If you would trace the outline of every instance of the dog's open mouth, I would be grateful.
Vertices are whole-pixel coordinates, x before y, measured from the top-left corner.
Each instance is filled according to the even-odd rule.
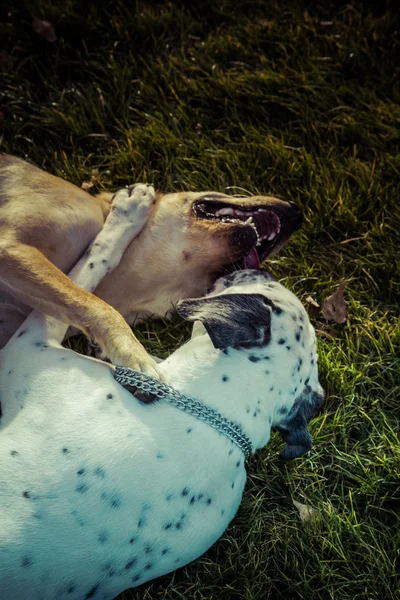
[[[245,206],[223,202],[205,197],[194,203],[193,209],[197,217],[205,219],[216,219],[222,223],[229,225],[246,225],[254,231],[256,237],[251,238],[255,241],[246,255],[242,257],[238,266],[247,269],[258,269],[261,263],[267,256],[271,254],[275,246],[279,245],[280,235],[282,227],[281,217],[277,213],[278,211],[273,210],[269,207],[257,206]]]

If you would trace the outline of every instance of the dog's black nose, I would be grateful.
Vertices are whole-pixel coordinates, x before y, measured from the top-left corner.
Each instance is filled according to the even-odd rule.
[[[296,203],[293,201],[289,200],[288,202],[292,209],[298,213],[301,213],[301,210],[297,203]]]

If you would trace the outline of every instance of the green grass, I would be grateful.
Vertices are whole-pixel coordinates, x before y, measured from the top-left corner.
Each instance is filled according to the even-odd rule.
[[[291,0],[230,0],[189,2],[99,1],[95,3],[6,0],[9,13],[0,27],[2,48],[9,51],[8,65],[3,65],[0,106],[4,148],[76,183],[88,180],[93,168],[100,169],[101,181],[97,188],[112,189],[136,180],[152,181],[160,190],[207,189],[272,193],[301,203],[306,215],[304,228],[270,265],[275,274],[304,300],[309,294],[320,303],[346,277],[349,320],[345,325],[328,324],[318,316],[313,319],[319,334],[320,373],[329,395],[322,413],[312,424],[315,447],[307,457],[286,465],[278,461],[280,441],[276,438],[250,461],[248,483],[239,513],[221,540],[203,558],[173,574],[120,596],[124,599],[260,600],[271,599],[383,600],[399,598],[400,539],[399,530],[400,476],[399,412],[400,399],[399,254],[400,109],[399,20],[389,2],[307,2]],[[172,323],[141,324],[140,337],[151,351],[164,356],[187,337],[188,328],[175,319]],[[32,15],[54,22],[60,41],[49,45],[31,30]],[[310,524],[301,523],[292,498],[316,508],[320,516]]]

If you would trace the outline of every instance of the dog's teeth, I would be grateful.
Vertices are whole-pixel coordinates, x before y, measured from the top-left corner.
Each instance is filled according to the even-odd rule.
[[[252,224],[253,224],[253,218],[251,215],[244,223],[245,225]]]
[[[228,207],[220,209],[215,213],[218,215],[228,215],[232,216],[235,214],[234,209],[230,208],[231,207]]]
[[[273,240],[276,236],[276,232],[272,232],[267,238],[268,242],[269,241]]]

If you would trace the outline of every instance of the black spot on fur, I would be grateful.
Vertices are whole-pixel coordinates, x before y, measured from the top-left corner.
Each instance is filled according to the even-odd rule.
[[[34,343],[34,346],[43,349],[45,349],[49,347],[48,344],[47,344],[42,341],[39,341]]]
[[[166,548],[165,547],[162,551],[162,555],[166,555],[167,554],[169,550]]]
[[[181,529],[182,524],[180,523],[182,522],[177,522],[175,526],[177,530],[178,529]]]
[[[131,539],[130,537],[129,543],[132,544],[137,540],[135,539],[137,538],[133,537]]]
[[[222,377],[222,381],[225,382],[229,381],[229,377],[225,375]]]
[[[287,341],[283,338],[281,338],[278,340],[278,344],[280,345],[284,345],[286,342]]]
[[[310,378],[308,377],[305,381],[305,383],[304,381],[305,386],[308,386]]]
[[[210,497],[207,501],[207,503],[209,506],[212,502],[212,500]]]
[[[65,447],[63,448],[62,449],[62,453],[67,454],[69,451],[69,449]]]
[[[113,399],[114,398],[113,394],[109,393],[107,396],[107,399]]]
[[[28,556],[24,556],[22,560],[22,567],[27,568],[31,567],[32,565],[32,557]]]
[[[135,557],[134,557],[128,561],[125,566],[126,571],[127,570],[129,570],[134,566],[135,566],[137,562],[137,558]]]
[[[253,415],[253,417],[257,417],[257,412],[254,412]]]
[[[135,575],[132,579],[132,582],[135,583],[138,581],[139,581],[139,580],[141,576],[141,574],[139,574]]]
[[[11,375],[13,371],[12,369],[8,371],[8,375]]]
[[[231,487],[233,490],[234,488],[234,484],[235,486],[234,482],[232,482]]]
[[[172,523],[168,523],[164,525],[163,528],[165,530],[167,530],[171,528],[172,527]]]
[[[74,584],[69,584],[69,585],[66,591],[68,595],[69,594],[70,594],[74,592],[75,590],[76,589]]]
[[[115,574],[115,568],[109,563],[108,563],[103,567],[102,571],[106,572],[109,578],[113,577]]]
[[[300,332],[297,332],[295,336],[296,340],[297,341],[299,342],[301,338],[301,336]]]
[[[17,337],[19,338],[26,333],[26,330],[24,330],[20,332]]]
[[[107,265],[108,263],[109,262],[105,259],[104,259],[101,261],[103,265]]]
[[[92,262],[90,263],[89,264],[89,268],[92,269],[94,268],[94,263]]]
[[[86,473],[86,469],[82,468],[77,471],[77,475],[81,476],[82,475]]]
[[[104,470],[102,467],[98,467],[94,470],[94,474],[95,476],[101,478],[99,479],[104,479],[106,475]]]
[[[148,554],[152,553],[153,552],[153,548],[149,546],[146,546],[145,549],[145,553]]]
[[[149,563],[145,565],[144,569],[147,570],[151,570],[153,566],[151,563]]]
[[[80,493],[86,493],[88,491],[89,487],[86,483],[82,483],[76,487],[76,491]]]
[[[102,499],[104,503],[108,504],[108,506],[114,509],[116,509],[120,507],[121,503],[121,499],[120,495],[116,492],[115,491],[110,493],[102,492],[101,495],[101,499]]]
[[[20,453],[17,452],[19,451],[13,450],[10,452],[11,456],[15,457],[16,456]]]
[[[94,597],[97,592],[99,588],[99,584],[96,584],[96,585],[92,587],[90,591],[89,591],[85,597],[85,600],[90,598]]]
[[[109,539],[109,535],[108,532],[104,531],[101,531],[98,536],[98,540],[101,544],[105,544],[108,540]]]
[[[261,360],[260,357],[254,355],[250,355],[248,358],[249,361],[255,363],[260,361]]]
[[[272,385],[269,390],[271,393],[274,389],[274,386]]]
[[[165,457],[162,453],[158,452],[157,451],[156,458],[159,459],[164,459]]]
[[[31,497],[31,496],[30,492],[26,491],[24,492],[22,493],[24,494],[22,494],[24,498],[28,498],[27,499]]]
[[[287,345],[286,348],[289,352],[291,350],[291,346],[289,345]]]
[[[232,455],[233,451],[233,449],[230,449],[228,454],[231,455]]]
[[[269,370],[265,370],[265,374],[268,375],[270,375],[270,371]]]
[[[280,407],[278,412],[280,413],[278,414],[286,414],[288,411],[287,407],[283,406],[281,407]]]
[[[192,428],[188,428],[186,431],[189,435],[190,432],[191,434]]]
[[[186,486],[182,491],[181,494],[183,497],[189,494],[189,490]]]
[[[241,461],[239,461],[241,460],[237,461],[236,466],[237,468],[240,467]]]
[[[195,500],[195,496],[192,496],[190,500],[190,503],[191,505],[194,504]]]

